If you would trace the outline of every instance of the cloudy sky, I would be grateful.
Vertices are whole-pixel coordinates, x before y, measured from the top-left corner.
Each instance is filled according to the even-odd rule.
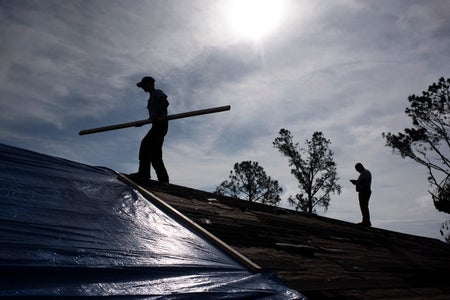
[[[419,94],[439,78],[450,76],[450,1],[387,0],[367,1],[348,0],[312,1],[152,0],[20,1],[0,0],[0,142],[6,144],[127,173],[136,172],[139,143],[149,127],[125,129],[83,136],[78,135],[79,130],[147,118],[146,103],[148,96],[134,85],[145,75],[155,76],[157,86],[169,96],[170,114],[231,104],[231,111],[171,122],[164,148],[164,157],[172,183],[210,191],[226,179],[235,162],[247,160],[257,161],[271,177],[278,180],[284,189],[283,200],[298,192],[296,179],[290,174],[288,162],[271,144],[282,127],[290,130],[296,142],[303,144],[317,130],[331,140],[343,192],[333,196],[328,212],[318,211],[322,215],[351,222],[360,222],[360,213],[354,186],[348,180],[357,177],[354,164],[361,161],[373,174],[373,192],[370,204],[373,226],[440,239],[440,224],[450,216],[436,211],[429,196],[426,170],[412,161],[403,159],[384,146],[383,132],[398,132],[412,125],[405,113],[408,95]]]

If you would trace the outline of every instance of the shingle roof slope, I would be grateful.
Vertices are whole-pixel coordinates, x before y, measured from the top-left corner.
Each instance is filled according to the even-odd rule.
[[[367,228],[343,221],[250,202],[175,185],[161,185],[156,182],[151,182],[143,187],[210,232],[258,265],[275,273],[290,287],[295,289],[311,299],[450,299],[450,286],[446,276],[450,270],[450,245],[435,239],[411,235],[375,228]]]

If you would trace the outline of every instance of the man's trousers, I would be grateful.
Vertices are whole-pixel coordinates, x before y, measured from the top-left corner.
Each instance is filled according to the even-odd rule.
[[[151,166],[153,166],[159,182],[169,182],[168,174],[163,161],[162,147],[164,142],[164,138],[167,132],[168,127],[165,123],[156,125],[155,123],[147,134],[143,139],[141,143],[139,154],[139,172],[140,176],[147,178],[151,178],[150,173]]]

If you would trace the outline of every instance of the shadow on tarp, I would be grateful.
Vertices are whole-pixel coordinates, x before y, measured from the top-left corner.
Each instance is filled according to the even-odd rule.
[[[0,282],[0,296],[100,296],[154,299],[236,299],[240,298],[303,299],[301,294],[287,287],[273,274],[266,271],[254,273],[208,240],[185,227],[181,223],[165,214],[131,187],[118,179],[116,173],[106,168],[95,167],[0,144],[0,270],[3,278]]]

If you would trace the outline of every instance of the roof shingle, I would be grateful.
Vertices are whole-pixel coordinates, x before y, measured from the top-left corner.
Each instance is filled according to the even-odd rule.
[[[175,185],[164,186],[151,181],[145,188],[152,192],[159,198],[226,243],[262,268],[273,272],[289,286],[311,299],[450,299],[450,287],[446,275],[450,270],[450,246],[439,240],[406,234],[375,228],[367,228],[343,221],[250,202]]]

